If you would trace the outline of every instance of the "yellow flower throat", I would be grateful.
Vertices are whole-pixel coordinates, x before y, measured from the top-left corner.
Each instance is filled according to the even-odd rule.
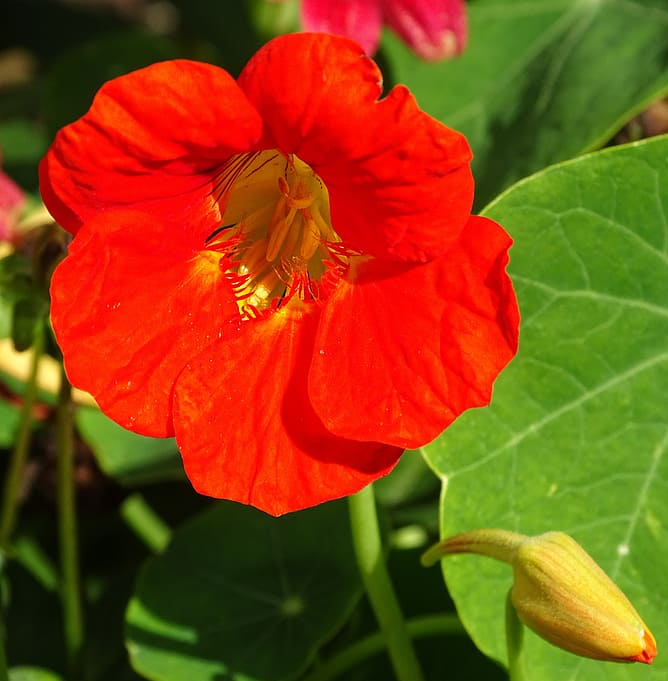
[[[226,275],[231,279],[242,318],[255,318],[265,309],[299,305],[319,298],[323,287],[339,278],[348,266],[350,251],[344,247],[331,225],[328,191],[320,178],[309,166],[294,155],[286,156],[274,150],[237,155],[228,161],[216,184],[214,196],[224,208],[222,226],[207,238],[207,248],[225,254]]]

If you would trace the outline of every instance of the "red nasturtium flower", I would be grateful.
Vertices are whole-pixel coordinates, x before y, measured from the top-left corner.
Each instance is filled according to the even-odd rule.
[[[125,427],[150,436],[176,436],[188,477],[200,493],[241,501],[278,515],[352,493],[392,469],[403,450],[429,443],[463,410],[488,403],[494,378],[516,352],[518,318],[515,297],[505,269],[510,238],[495,222],[470,215],[473,190],[466,139],[420,111],[407,89],[399,85],[381,100],[381,74],[357,44],[345,38],[297,33],[272,40],[252,58],[237,80],[216,66],[186,61],[163,62],[107,82],[86,115],[60,132],[40,167],[43,198],[56,220],[75,236],[52,281],[52,321],[72,383],[91,392],[104,412]]]

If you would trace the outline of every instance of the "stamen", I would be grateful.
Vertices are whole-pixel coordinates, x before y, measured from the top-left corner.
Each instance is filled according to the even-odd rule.
[[[239,274],[247,274],[256,270],[260,262],[264,261],[268,242],[267,238],[263,238],[254,243],[247,249],[239,266],[238,270]]]
[[[309,214],[308,215],[305,210],[305,216],[302,239],[299,250],[299,255],[306,261],[310,260],[311,258],[317,251],[321,241],[320,237],[320,233],[316,224]]]
[[[322,238],[329,241],[336,241],[337,238],[330,225],[325,220],[320,212],[318,205],[314,204],[310,209],[310,215],[317,225]]]
[[[292,221],[287,219],[290,217],[288,216],[277,223],[270,228],[270,235],[265,257],[267,262],[271,262],[275,260],[279,253],[290,231]]]
[[[293,155],[283,156],[274,150],[235,156],[226,164],[213,193],[219,200],[227,225],[216,229],[206,241],[208,247],[225,255],[226,269],[236,295],[241,319],[253,319],[269,311],[310,302],[329,292],[347,269],[351,252],[342,245],[329,220],[329,201],[325,185],[309,166]]]

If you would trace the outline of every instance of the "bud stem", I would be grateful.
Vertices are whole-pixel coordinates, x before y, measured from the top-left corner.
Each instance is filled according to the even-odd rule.
[[[480,529],[460,533],[450,537],[428,549],[421,557],[422,566],[429,567],[433,565],[439,560],[447,555],[463,553],[472,553],[494,558],[505,563],[512,564],[516,551],[528,537],[511,531],[495,529]]]
[[[523,637],[524,631],[523,626],[512,603],[511,596],[512,589],[508,591],[506,599],[505,626],[506,624],[506,640],[508,659],[508,669],[510,681],[525,681],[522,651]]]

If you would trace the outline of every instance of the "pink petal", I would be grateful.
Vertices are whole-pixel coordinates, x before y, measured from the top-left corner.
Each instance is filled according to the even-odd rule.
[[[18,216],[25,199],[23,192],[15,182],[8,176],[0,170],[0,241],[7,241],[11,239]]]
[[[433,61],[441,59],[451,58],[462,52],[467,42],[467,18],[463,0],[381,0],[384,21],[422,58]]]
[[[347,36],[357,41],[369,56],[376,52],[379,43],[382,21],[381,0],[302,0],[301,10],[302,24],[305,30],[309,31],[329,33]]]

